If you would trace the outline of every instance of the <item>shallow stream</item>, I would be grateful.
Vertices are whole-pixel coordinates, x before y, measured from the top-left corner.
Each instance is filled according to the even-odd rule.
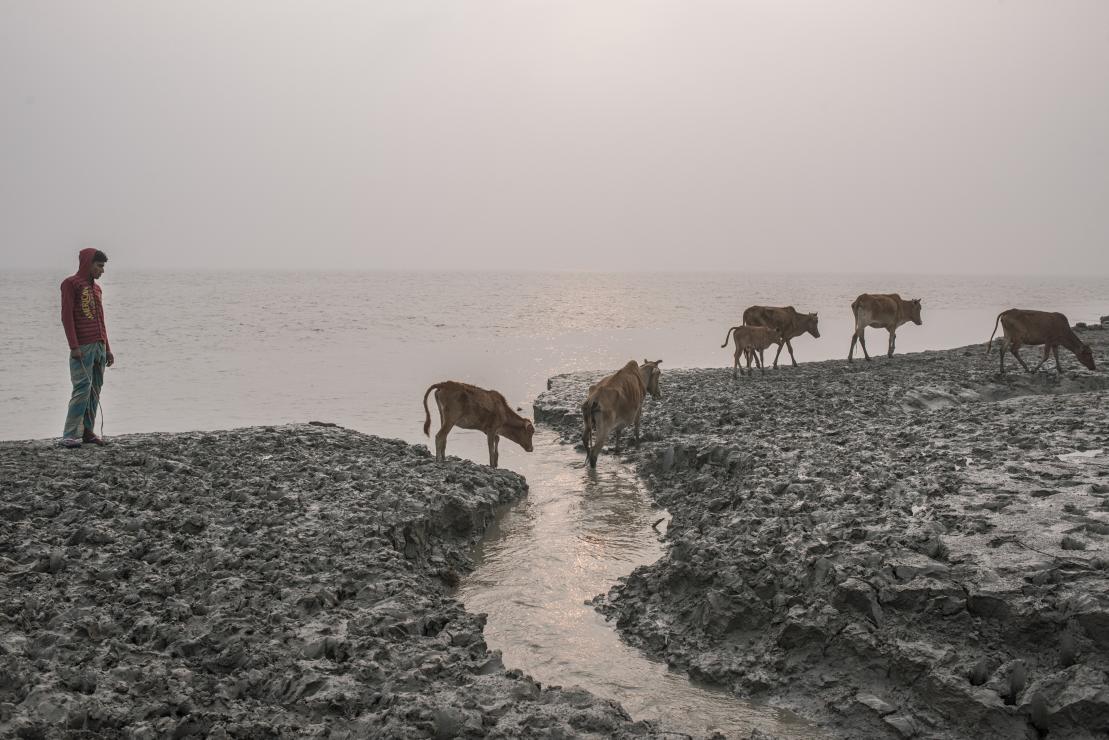
[[[533,454],[514,459],[514,469],[528,478],[529,495],[503,512],[476,549],[476,568],[461,584],[457,595],[470,611],[487,613],[486,639],[491,647],[502,651],[505,666],[520,669],[545,684],[578,685],[596,694],[620,702],[633,718],[656,720],[665,728],[699,737],[718,732],[728,737],[748,737],[754,727],[781,737],[815,737],[813,727],[777,708],[741,701],[723,691],[697,685],[623,642],[610,624],[586,602],[608,589],[637,566],[652,563],[664,553],[660,537],[670,517],[654,507],[633,469],[604,454],[595,472],[588,469],[585,458],[544,430],[537,432]],[[656,531],[652,525],[663,518]]]

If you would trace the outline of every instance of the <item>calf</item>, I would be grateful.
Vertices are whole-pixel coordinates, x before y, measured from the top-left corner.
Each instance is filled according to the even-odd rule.
[[[792,306],[783,307],[751,306],[744,311],[743,324],[747,326],[763,326],[774,330],[779,334],[778,347],[772,366],[777,367],[783,344],[788,349],[792,365],[797,366],[790,340],[806,333],[810,334],[815,338],[820,338],[817,313],[800,313]]]
[[[767,327],[755,326],[737,326],[729,329],[725,342],[721,347],[726,347],[730,338],[734,338],[735,347],[733,373],[733,378],[737,377],[737,372],[742,373],[740,366],[740,355],[746,356],[748,374],[752,373],[752,359],[754,359],[761,372],[765,373],[764,350],[771,345],[781,341],[781,335],[776,331]]]
[[[918,326],[922,324],[920,299],[905,300],[896,294],[860,294],[851,305],[855,320],[855,328],[851,343],[848,360],[852,362],[856,341],[861,345],[866,361],[871,359],[867,351],[864,334],[866,327],[885,328],[889,332],[888,357],[892,357],[895,349],[896,330],[901,325],[910,321]]]
[[[424,434],[428,437],[431,421],[427,403],[428,396],[434,389],[436,402],[441,418],[441,426],[435,438],[437,461],[444,461],[447,435],[454,426],[481,431],[486,433],[491,467],[496,468],[499,460],[499,437],[503,436],[517,443],[527,452],[533,451],[534,426],[531,421],[518,415],[509,405],[501,393],[454,381],[447,381],[430,385],[423,398],[425,413]]]
[[[1073,331],[1066,316],[1061,313],[1017,309],[1013,308],[999,314],[986,349],[988,356],[999,324],[1004,333],[1000,341],[1000,372],[1005,373],[1004,358],[1007,348],[1025,370],[1031,373],[1038,371],[1047,360],[1050,353],[1054,355],[1058,373],[1062,373],[1058,352],[1060,345],[1070,350],[1083,365],[1091,370],[1096,370],[1091,348],[1082,342]],[[1020,347],[1024,345],[1034,345],[1044,345],[1043,357],[1034,370],[1030,370],[1019,354]]]
[[[662,398],[657,384],[661,373],[658,366],[662,361],[646,362],[641,368],[633,359],[617,372],[604,378],[590,387],[588,397],[582,406],[583,422],[582,439],[590,466],[595,467],[600,453],[609,435],[613,435],[617,452],[620,431],[629,424],[634,425],[634,439],[638,443],[642,405],[648,391],[656,398]]]

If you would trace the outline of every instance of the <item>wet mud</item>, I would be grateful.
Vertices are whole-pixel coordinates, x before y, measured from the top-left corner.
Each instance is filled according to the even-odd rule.
[[[1063,350],[1064,373],[998,375],[996,349],[990,357],[980,346],[875,359],[810,363],[733,380],[729,355],[726,368],[664,372],[661,401],[646,401],[641,444],[623,450],[641,473],[655,502],[672,513],[666,555],[593,601],[627,640],[696,678],[726,687],[741,696],[780,704],[818,722],[832,737],[1105,738],[1109,722],[1109,373],[1087,371]],[[536,403],[536,417],[557,426],[568,443],[580,442],[580,401],[600,372],[555,377]],[[1082,331],[1100,368],[1109,367],[1109,331]]]
[[[110,447],[61,450],[44,441],[0,443],[0,737],[252,738],[289,737],[661,737],[649,722],[633,722],[619,705],[577,689],[548,688],[505,666],[484,641],[482,617],[469,613],[448,593],[470,566],[469,553],[498,508],[526,494],[525,480],[513,473],[455,460],[436,465],[425,448],[322,425],[296,425],[220,432],[117,437]]]

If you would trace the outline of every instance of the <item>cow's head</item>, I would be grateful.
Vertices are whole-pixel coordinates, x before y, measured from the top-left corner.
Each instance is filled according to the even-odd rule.
[[[521,434],[521,438],[518,442],[526,452],[533,452],[533,437],[535,429],[531,419],[524,419],[523,428]]]
[[[922,324],[921,313],[921,299],[914,299],[905,303],[908,308],[908,315],[914,324],[918,325],[918,326]]]
[[[1096,370],[1091,348],[1087,344],[1082,344],[1079,349],[1075,354],[1077,358],[1084,366],[1090,370]]]
[[[816,312],[806,314],[803,325],[803,329],[809,333],[815,338],[819,338],[820,336],[818,325],[818,316]]]
[[[656,399],[661,399],[662,395],[659,386],[659,380],[661,375],[661,371],[658,366],[663,360],[649,361],[645,359],[643,364],[640,367],[640,372],[647,390],[650,395]]]

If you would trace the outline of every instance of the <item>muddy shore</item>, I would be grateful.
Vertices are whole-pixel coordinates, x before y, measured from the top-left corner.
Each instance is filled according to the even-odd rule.
[[[1105,737],[1109,730],[1109,377],[1109,331],[1082,331],[1102,371],[1088,372],[1063,350],[1064,373],[997,375],[997,352],[985,358],[983,345],[864,361],[808,363],[735,380],[729,368],[663,372],[661,401],[646,400],[641,445],[624,449],[659,504],[671,512],[667,554],[594,601],[627,639],[698,679],[716,682],[743,696],[782,704],[820,723],[832,736],[962,738]],[[598,372],[555,377],[535,404],[536,418],[558,426],[567,442],[579,442],[581,401]]]
[[[469,565],[468,553],[499,505],[526,494],[526,482],[514,473],[456,460],[436,465],[426,449],[328,426],[298,425],[217,432],[117,437],[109,447],[62,451],[45,441],[0,443],[0,737],[390,737],[659,737],[649,723],[631,721],[619,706],[579,690],[544,687],[504,666],[483,640],[483,618],[469,613],[448,593]]]

